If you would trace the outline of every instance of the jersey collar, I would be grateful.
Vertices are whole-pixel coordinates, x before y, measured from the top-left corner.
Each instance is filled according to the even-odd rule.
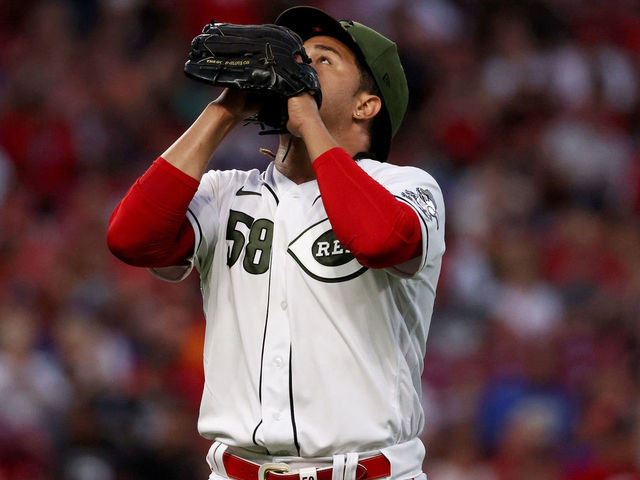
[[[309,198],[311,202],[318,196],[318,187],[316,179],[298,185],[275,168],[275,162],[272,161],[262,175],[263,181],[273,189],[280,197],[287,196]]]

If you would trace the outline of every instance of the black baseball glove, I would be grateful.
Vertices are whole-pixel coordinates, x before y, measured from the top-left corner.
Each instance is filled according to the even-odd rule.
[[[286,132],[286,124],[288,119],[287,106],[287,99],[307,91],[313,95],[320,109],[321,93],[317,72],[309,65],[311,61],[304,50],[302,40],[296,33],[285,27],[270,24],[262,25],[238,25],[211,21],[192,42],[188,60],[185,64],[184,71],[188,77],[213,85],[244,90],[263,98],[263,105],[259,113],[247,119],[248,123],[258,123],[263,127],[261,134]],[[273,129],[265,132],[265,126]]]

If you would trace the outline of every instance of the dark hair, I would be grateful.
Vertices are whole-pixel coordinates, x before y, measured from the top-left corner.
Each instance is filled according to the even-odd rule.
[[[382,105],[380,110],[370,123],[368,131],[370,140],[369,152],[360,152],[357,156],[364,157],[372,157],[379,160],[384,161],[388,150],[388,145],[385,147],[379,144],[384,144],[389,142],[390,123],[389,125],[388,115],[381,92],[372,74],[362,60],[357,58],[356,64],[360,75],[359,91],[363,91],[377,96],[381,99]]]
[[[371,73],[367,67],[358,59],[356,63],[360,74],[360,78],[359,91],[364,91],[382,98],[381,92],[376,83]]]

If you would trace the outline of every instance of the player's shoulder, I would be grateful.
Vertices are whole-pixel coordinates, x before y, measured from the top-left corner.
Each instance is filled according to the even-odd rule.
[[[405,166],[397,165],[366,158],[358,159],[358,165],[373,178],[384,185],[387,182],[402,182],[426,184],[440,191],[438,183],[434,177],[426,171],[416,166]]]
[[[210,188],[220,195],[228,191],[235,193],[238,188],[245,186],[259,186],[262,182],[262,173],[258,169],[244,170],[233,169],[225,170],[217,170],[213,169],[206,172],[203,176],[201,182],[201,187],[206,188]]]
[[[204,174],[203,180],[207,179],[209,181],[221,181],[239,183],[244,183],[249,180],[254,179],[259,180],[262,173],[257,169],[245,170],[232,169],[224,170],[211,169]]]

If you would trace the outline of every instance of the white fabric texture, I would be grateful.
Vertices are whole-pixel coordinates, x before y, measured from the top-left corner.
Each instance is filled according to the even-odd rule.
[[[226,470],[223,461],[223,455],[227,448],[227,446],[217,441],[213,443],[208,452],[206,459],[209,466],[212,471],[223,477],[227,476]]]
[[[332,480],[343,480],[346,460],[346,455],[342,454],[336,454],[333,458]]]
[[[354,452],[349,452],[351,453],[347,453],[345,466],[343,480],[356,480],[356,474],[358,462],[358,454]]]
[[[317,480],[317,470],[314,466],[309,468],[304,468],[299,470],[299,476],[300,480]]]

